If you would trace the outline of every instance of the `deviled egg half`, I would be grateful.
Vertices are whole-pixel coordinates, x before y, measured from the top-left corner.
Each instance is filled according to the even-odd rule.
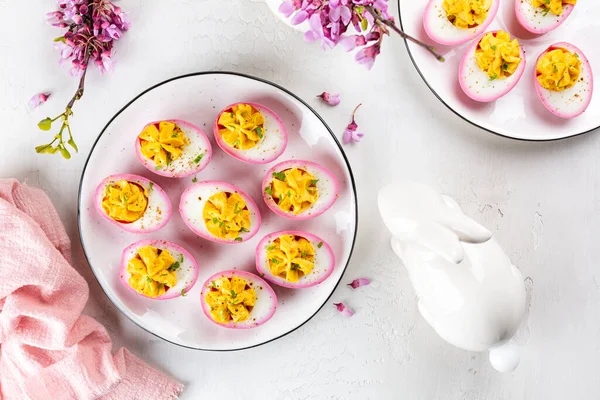
[[[197,280],[199,271],[198,265],[192,255],[179,245],[164,240],[143,240],[132,244],[123,251],[120,270],[120,279],[123,285],[137,294],[150,298],[160,300],[167,300],[183,296],[193,287]]]
[[[440,44],[450,46],[455,46],[465,43],[479,35],[485,31],[495,17],[498,11],[500,0],[430,0],[425,9],[423,20],[423,25],[426,33],[431,39]]]
[[[256,267],[259,274],[267,280],[281,286],[291,288],[306,288],[320,284],[331,275],[335,267],[335,258],[331,247],[322,239],[309,233],[300,231],[280,231],[265,236],[259,243],[256,249]]]
[[[210,161],[212,156],[212,149],[206,134],[199,128],[190,123],[180,120],[164,120],[147,124],[136,138],[135,147],[137,156],[141,163],[149,170],[161,176],[177,178],[193,175],[204,169]]]
[[[534,80],[537,94],[545,107],[551,112],[561,118],[573,118],[582,114],[588,107],[591,101],[593,92],[593,76],[590,63],[581,50],[572,44],[561,42],[552,45],[537,58]]]
[[[515,12],[518,22],[527,30],[536,34],[544,34],[556,28],[562,24],[573,11],[577,0],[515,0]]]
[[[272,288],[261,278],[249,272],[236,270],[228,270],[217,273],[206,280],[201,291],[201,303],[204,314],[213,322],[226,328],[241,329],[253,328],[262,325],[272,317],[277,307],[277,297]]]
[[[228,183],[217,181],[205,181],[196,183],[185,190],[181,197],[179,208],[180,213],[185,224],[195,233],[201,237],[211,241],[222,243],[241,243],[253,237],[260,228],[261,216],[258,207],[251,197],[240,189]]]
[[[95,208],[103,218],[128,232],[142,234],[157,231],[166,225],[170,218],[172,213],[171,203],[165,191],[156,184],[148,179],[141,176],[130,174],[120,174],[107,177],[97,187],[94,199]]]
[[[500,30],[486,33],[469,46],[461,61],[459,69],[459,83],[465,94],[475,101],[484,102],[491,102],[503,96],[513,89],[523,75],[526,65],[525,54],[517,39],[511,39],[510,34]]]
[[[220,112],[214,124],[214,135],[218,145],[229,155],[242,161],[254,164],[262,164],[271,162],[277,159],[286,149],[288,138],[286,129],[282,121],[275,113],[265,106],[255,103],[246,102],[230,105]]]
[[[262,184],[263,199],[269,208],[277,214],[290,219],[304,220],[316,217],[328,210],[337,200],[339,191],[339,185],[334,175],[324,167],[311,161],[295,160],[290,160],[275,165],[266,174]]]

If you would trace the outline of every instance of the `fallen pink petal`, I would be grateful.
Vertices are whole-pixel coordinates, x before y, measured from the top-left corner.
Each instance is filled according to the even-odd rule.
[[[350,124],[346,128],[343,134],[343,144],[357,143],[361,141],[364,136],[364,133],[357,132],[358,126],[355,121],[355,115],[358,109],[362,104],[357,105],[352,114],[352,120]]]
[[[339,312],[343,315],[347,317],[350,317],[354,315],[354,311],[342,303],[334,303],[334,305]]]
[[[29,100],[29,104],[32,109],[35,109],[47,101],[50,96],[50,94],[42,93],[40,93],[35,95]]]
[[[332,106],[334,106],[338,105],[341,101],[340,95],[338,94],[331,94],[327,92],[324,92],[316,97],[320,98],[326,103]]]
[[[358,287],[365,286],[370,284],[370,280],[367,278],[359,278],[354,280],[349,284],[346,285],[349,286],[353,288],[353,289],[357,289]]]

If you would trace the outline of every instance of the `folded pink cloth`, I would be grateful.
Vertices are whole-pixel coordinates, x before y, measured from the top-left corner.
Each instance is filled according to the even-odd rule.
[[[41,190],[27,187],[14,180],[0,180],[0,399],[53,399],[89,399],[132,400],[177,399],[184,386],[148,366],[124,348],[111,355],[111,339],[104,327],[90,317],[81,314],[88,297],[89,290],[86,281],[70,266],[70,242],[56,211],[49,199]]]

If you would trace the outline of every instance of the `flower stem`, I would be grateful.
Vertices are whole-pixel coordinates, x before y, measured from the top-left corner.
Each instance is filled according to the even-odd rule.
[[[400,35],[401,37],[414,43],[424,48],[432,54],[438,61],[443,62],[445,61],[444,57],[436,52],[434,47],[423,42],[407,34],[397,27],[393,20],[389,19],[384,19],[377,10],[375,10],[373,6],[365,6],[366,10],[374,17],[374,19],[390,28]]]

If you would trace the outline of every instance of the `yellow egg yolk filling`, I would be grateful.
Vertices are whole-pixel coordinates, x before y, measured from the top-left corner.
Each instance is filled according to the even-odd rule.
[[[566,4],[576,5],[577,0],[533,0],[533,6],[536,7],[543,8],[542,12],[545,16],[549,12],[557,16],[561,15],[563,11],[563,6]]]
[[[183,257],[176,261],[168,250],[162,250],[152,246],[146,246],[139,248],[135,256],[128,261],[127,270],[130,274],[128,281],[129,285],[139,293],[154,298],[162,295],[168,290],[177,284],[176,271],[180,267],[183,262]]]
[[[221,323],[238,322],[242,322],[248,320],[256,301],[256,293],[246,280],[236,276],[232,276],[231,279],[225,277],[212,281],[210,289],[207,293],[205,299],[210,308],[210,314],[214,320]]]
[[[317,179],[310,173],[302,169],[297,168],[293,168],[280,172],[273,173],[273,180],[271,185],[264,190],[273,197],[279,208],[285,212],[297,215],[305,211],[313,205],[318,200]]]
[[[275,239],[267,249],[267,257],[270,270],[274,276],[278,276],[290,282],[296,282],[301,278],[311,273],[314,267],[315,255],[315,250],[312,244],[306,238],[293,235],[283,235]]]
[[[444,0],[443,7],[450,22],[457,27],[463,29],[467,29],[476,27],[482,24],[486,19],[493,0]]]
[[[210,197],[204,206],[203,215],[207,229],[213,235],[218,238],[241,241],[240,233],[249,232],[251,224],[250,213],[244,200],[239,194],[226,192],[219,192]]]
[[[575,85],[579,78],[581,71],[581,62],[576,52],[572,53],[564,49],[558,48],[547,52],[539,59],[536,65],[536,69],[537,79],[541,86],[549,90],[559,92],[567,89]]]
[[[264,117],[259,111],[250,105],[246,104],[240,104],[232,107],[231,111],[223,112],[220,116],[218,122],[219,128],[219,132],[225,142],[234,148],[244,150],[255,147],[264,135]]]
[[[511,40],[510,35],[506,32],[499,30],[495,35],[492,32],[486,33],[480,41],[475,52],[476,61],[479,68],[489,76],[491,80],[500,79],[504,79],[510,76],[515,72],[522,60],[521,57],[519,43],[517,39]]]
[[[139,136],[141,152],[145,157],[156,162],[157,168],[161,168],[167,165],[172,161],[177,159],[182,155],[184,147],[190,143],[186,135],[176,124],[166,121],[161,121],[158,125],[154,124],[146,127]]]
[[[104,211],[108,216],[116,221],[124,223],[131,223],[136,221],[142,217],[148,205],[148,192],[138,184],[124,180],[121,180],[110,185],[105,189],[105,193],[102,202],[102,207]]]

